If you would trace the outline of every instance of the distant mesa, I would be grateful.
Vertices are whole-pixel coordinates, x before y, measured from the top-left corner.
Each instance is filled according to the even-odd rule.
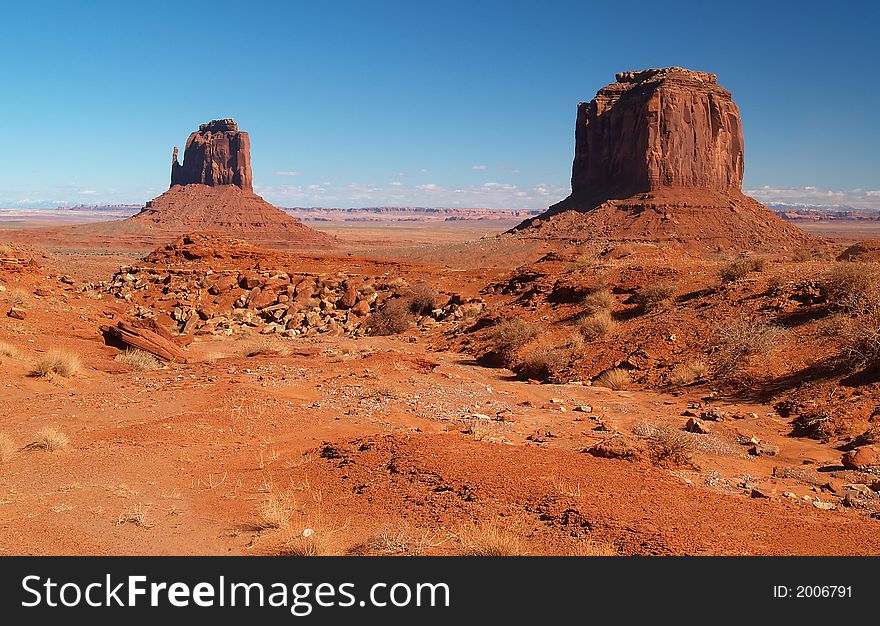
[[[171,177],[171,186],[195,184],[202,184],[210,186],[235,185],[244,190],[253,191],[253,180],[250,159],[250,140],[247,132],[240,131],[235,120],[230,117],[200,125],[199,130],[191,133],[186,143],[183,164],[178,163],[178,148],[174,146]]]
[[[516,228],[543,236],[570,238],[599,238],[672,242],[700,250],[757,250],[773,248],[789,249],[803,245],[818,244],[820,240],[783,221],[765,206],[741,193],[744,167],[744,144],[739,111],[729,91],[717,84],[716,75],[675,67],[619,72],[615,82],[599,90],[592,101],[578,104],[570,197]]]

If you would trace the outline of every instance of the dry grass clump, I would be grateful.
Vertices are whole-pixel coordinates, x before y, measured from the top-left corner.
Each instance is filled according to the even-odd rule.
[[[284,357],[290,355],[290,349],[282,340],[266,336],[261,336],[248,342],[245,348],[245,356],[249,357],[262,356],[279,356]]]
[[[33,375],[38,376],[46,376],[53,374],[67,378],[75,375],[79,370],[81,366],[81,362],[78,356],[57,348],[54,348],[47,351],[35,364],[32,371]]]
[[[741,318],[735,323],[728,323],[721,327],[718,333],[717,348],[715,355],[716,366],[720,374],[727,374],[737,371],[752,355],[765,355],[774,351],[782,337],[782,329],[762,321]]]
[[[737,281],[745,277],[749,272],[759,272],[763,270],[765,263],[765,259],[758,257],[742,257],[728,263],[720,268],[718,274],[721,282],[725,284]]]
[[[410,311],[415,314],[428,314],[435,308],[439,295],[431,286],[424,282],[419,282],[410,288],[405,297],[409,304]]]
[[[584,310],[584,315],[590,315],[600,311],[608,310],[613,306],[614,300],[613,296],[610,290],[606,285],[602,284],[593,289],[586,295],[582,301],[582,305]]]
[[[0,463],[4,463],[11,459],[16,450],[15,444],[11,437],[4,433],[0,433]]]
[[[114,360],[130,367],[136,371],[148,371],[157,369],[162,366],[157,359],[151,354],[145,351],[137,349],[128,349],[116,356]]]
[[[677,464],[685,464],[690,463],[693,454],[697,447],[694,437],[687,432],[667,426],[657,426],[643,422],[634,425],[632,430],[635,435],[647,438],[650,444],[650,448],[657,461],[667,461]]]
[[[525,354],[517,368],[517,373],[534,380],[545,380],[553,378],[561,372],[569,363],[571,356],[571,349],[556,347],[546,345],[541,345]]]
[[[5,358],[13,358],[17,355],[17,351],[14,346],[6,342],[0,341],[0,359]]]
[[[364,322],[367,334],[374,336],[387,336],[402,333],[411,327],[414,321],[409,302],[406,298],[393,298],[388,300],[377,310],[369,315]]]
[[[668,380],[671,385],[678,386],[686,386],[695,382],[708,376],[709,369],[706,363],[701,360],[693,360],[676,366],[670,373]]]
[[[522,534],[516,528],[504,526],[497,520],[483,521],[461,528],[458,533],[458,537],[461,544],[461,556],[471,556],[497,557],[504,556],[522,556],[526,554]]]
[[[577,322],[577,328],[583,338],[588,341],[593,341],[604,336],[615,326],[615,322],[612,317],[611,313],[607,310],[600,310],[590,314],[579,318]]]
[[[832,267],[822,284],[822,289],[826,296],[828,304],[831,309],[849,312],[867,312],[880,307],[880,278],[877,264],[854,262],[839,262]]]
[[[288,504],[284,498],[278,495],[272,494],[261,505],[259,511],[260,523],[260,528],[265,529],[275,529],[282,528],[287,526],[292,512]]]
[[[425,555],[428,551],[441,545],[450,539],[451,535],[440,538],[437,534],[430,531],[414,532],[405,527],[387,528],[375,533],[364,542],[350,549],[347,554],[354,555],[397,555],[418,556]]]
[[[341,526],[328,523],[321,513],[317,511],[304,517],[302,521],[289,531],[282,554],[286,556],[331,556],[340,554],[345,552],[340,534],[348,528],[347,523]]]
[[[69,439],[67,435],[58,429],[51,427],[45,427],[36,432],[35,439],[30,445],[30,447],[44,450],[49,452],[66,448],[69,444]]]
[[[608,388],[614,390],[624,390],[631,384],[631,378],[629,372],[621,368],[611,368],[601,373],[593,382],[594,385]]]
[[[812,260],[814,255],[814,252],[805,248],[798,248],[793,254],[791,258],[792,262],[804,262]]]
[[[147,508],[142,504],[138,504],[131,508],[131,509],[121,512],[117,520],[116,525],[131,524],[143,528],[148,529],[152,527],[152,524],[149,524],[147,520]]]
[[[640,290],[635,294],[634,299],[636,303],[643,312],[649,312],[658,308],[664,303],[669,300],[675,291],[675,285],[668,283],[655,283]]]
[[[513,318],[496,325],[491,335],[491,341],[493,348],[501,357],[504,362],[509,365],[514,359],[518,350],[539,336],[540,330],[536,325],[526,322],[518,318]]]
[[[8,290],[5,294],[4,299],[9,306],[19,308],[24,307],[29,300],[29,294],[25,290],[18,288]]]

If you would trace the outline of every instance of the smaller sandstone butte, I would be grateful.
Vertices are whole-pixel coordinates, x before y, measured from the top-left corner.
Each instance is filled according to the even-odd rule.
[[[820,245],[821,240],[782,220],[764,205],[742,194],[744,145],[739,111],[729,91],[718,85],[714,74],[672,67],[617,73],[615,82],[599,90],[591,102],[578,104],[571,195],[536,218],[525,221],[515,229],[544,237],[577,239],[594,238],[667,242],[705,251],[783,250]]]
[[[250,140],[247,132],[240,131],[235,120],[230,117],[200,125],[199,130],[190,134],[185,146],[183,165],[178,162],[178,148],[174,146],[171,177],[171,186],[195,184],[202,184],[211,186],[228,185],[235,185],[244,190],[253,191],[253,183],[250,159]]]

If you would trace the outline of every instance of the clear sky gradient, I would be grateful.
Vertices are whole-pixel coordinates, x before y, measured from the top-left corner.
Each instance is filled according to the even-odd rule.
[[[568,195],[577,102],[588,100],[620,70],[677,65],[716,73],[741,108],[746,144],[746,188],[761,198],[880,207],[880,89],[877,33],[880,11],[876,2],[597,2],[383,1],[215,2],[22,2],[3,5],[1,114],[4,146],[0,153],[0,206],[51,206],[55,204],[142,203],[168,188],[172,146],[182,146],[190,132],[211,118],[234,117],[250,133],[256,192],[280,206],[362,206],[395,205],[542,208]]]

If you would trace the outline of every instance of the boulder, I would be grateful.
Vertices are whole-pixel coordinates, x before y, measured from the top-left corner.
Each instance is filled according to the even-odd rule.
[[[877,455],[875,450],[871,447],[867,446],[863,446],[847,452],[843,454],[841,462],[843,466],[849,469],[859,469],[877,465]]]

